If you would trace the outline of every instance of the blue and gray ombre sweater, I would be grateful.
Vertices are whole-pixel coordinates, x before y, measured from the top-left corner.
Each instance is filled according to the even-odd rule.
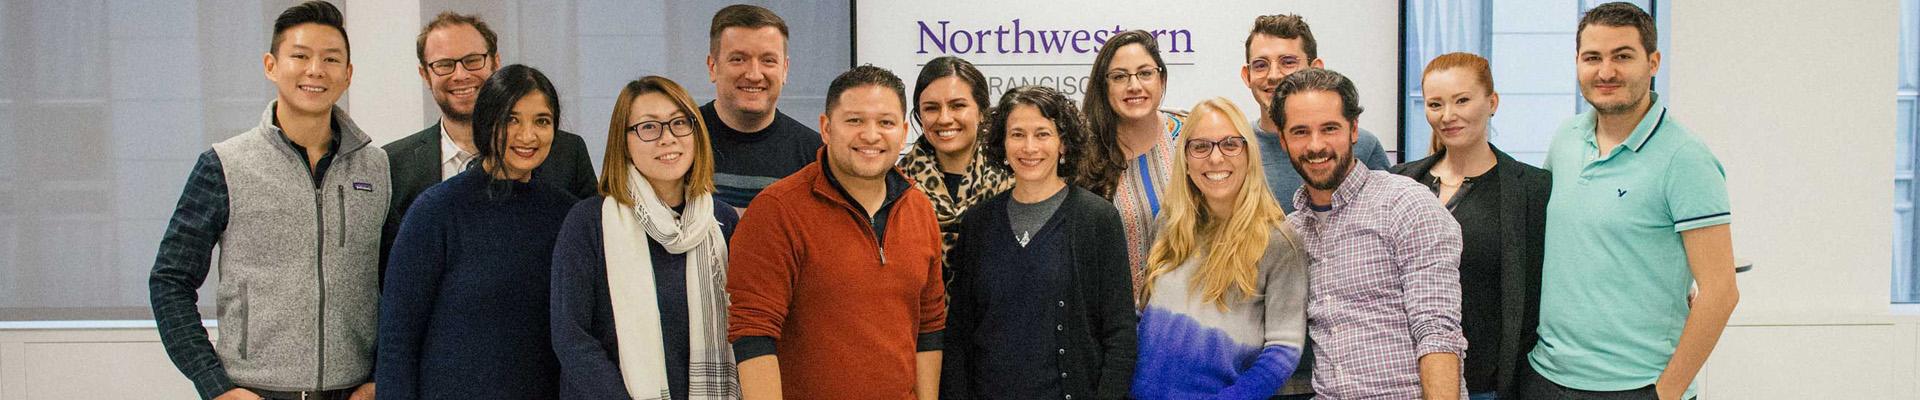
[[[1199,253],[1180,266],[1149,283],[1154,288],[1138,323],[1139,353],[1131,394],[1137,398],[1182,398],[1265,399],[1276,393],[1296,368],[1306,332],[1307,258],[1297,236],[1283,227],[1274,230],[1264,255],[1251,268],[1257,268],[1259,296],[1230,296],[1230,305],[1224,312],[1215,304],[1203,301],[1189,283],[1207,254]]]

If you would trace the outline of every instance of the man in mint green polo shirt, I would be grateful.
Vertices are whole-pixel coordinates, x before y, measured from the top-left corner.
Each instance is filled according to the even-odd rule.
[[[1577,67],[1581,91],[1593,110],[1570,119],[1555,134],[1546,163],[1553,176],[1547,226],[1538,345],[1529,354],[1530,371],[1521,380],[1520,399],[1692,398],[1694,378],[1712,350],[1738,300],[1729,229],[1731,218],[1723,168],[1707,147],[1682,126],[1650,84],[1660,62],[1653,19],[1636,5],[1609,2],[1593,9],[1579,22]],[[1697,282],[1698,294],[1689,305],[1689,289]]]

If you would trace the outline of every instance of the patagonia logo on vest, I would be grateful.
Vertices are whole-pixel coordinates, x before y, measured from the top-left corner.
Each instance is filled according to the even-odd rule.
[[[354,182],[352,186],[356,190],[373,192],[373,186],[371,183],[363,182]]]

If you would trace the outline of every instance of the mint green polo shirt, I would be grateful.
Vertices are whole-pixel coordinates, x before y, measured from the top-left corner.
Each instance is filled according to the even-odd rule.
[[[1693,279],[1679,232],[1732,222],[1723,168],[1706,146],[1677,122],[1659,95],[1653,92],[1653,105],[1629,137],[1601,158],[1595,139],[1596,113],[1592,111],[1570,118],[1556,131],[1545,163],[1553,178],[1547,215],[1539,329],[1540,342],[1528,356],[1531,364],[1542,376],[1563,386],[1582,390],[1613,391],[1637,389],[1655,383],[1674,352],[1689,311],[1687,298]]]

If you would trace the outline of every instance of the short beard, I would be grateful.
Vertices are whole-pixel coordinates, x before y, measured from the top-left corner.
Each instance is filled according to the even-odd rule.
[[[1636,110],[1638,105],[1645,100],[1648,92],[1639,92],[1636,96],[1632,96],[1626,101],[1619,104],[1603,104],[1595,103],[1589,100],[1589,104],[1598,114],[1607,115],[1618,115],[1630,113]]]
[[[471,123],[472,117],[472,112],[462,113],[456,112],[452,107],[450,103],[437,103],[438,106],[444,117],[450,120]]]
[[[1350,152],[1335,158],[1336,167],[1331,175],[1325,181],[1317,181],[1308,175],[1304,167],[1304,160],[1316,154],[1311,153],[1290,157],[1289,161],[1308,186],[1314,189],[1324,191],[1331,191],[1337,189],[1351,171],[1354,158]]]

